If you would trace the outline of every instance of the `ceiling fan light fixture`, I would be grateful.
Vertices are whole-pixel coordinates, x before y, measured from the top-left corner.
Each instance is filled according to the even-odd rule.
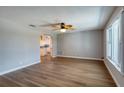
[[[60,32],[66,32],[66,29],[60,29]]]

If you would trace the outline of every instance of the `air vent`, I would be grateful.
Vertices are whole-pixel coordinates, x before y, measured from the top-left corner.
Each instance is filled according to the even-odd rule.
[[[36,25],[31,24],[28,26],[32,27],[36,27]]]

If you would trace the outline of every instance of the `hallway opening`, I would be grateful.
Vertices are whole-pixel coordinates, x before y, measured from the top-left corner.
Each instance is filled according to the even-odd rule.
[[[45,62],[45,60],[51,60],[52,54],[52,48],[53,50],[52,45],[52,37],[50,35],[42,34],[40,40],[40,55],[42,62]]]

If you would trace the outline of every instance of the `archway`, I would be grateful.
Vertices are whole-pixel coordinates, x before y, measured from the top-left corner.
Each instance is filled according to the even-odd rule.
[[[50,56],[51,58],[52,54],[52,48],[53,50],[52,45],[52,37],[49,35],[43,34],[41,35],[40,44],[40,56],[42,57],[46,56]]]

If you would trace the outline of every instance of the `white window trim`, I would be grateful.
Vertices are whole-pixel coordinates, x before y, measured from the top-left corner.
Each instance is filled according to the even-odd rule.
[[[122,72],[122,70],[121,70],[121,63],[120,66],[118,64],[116,64],[116,62],[113,61],[112,58],[108,57],[108,54],[106,54],[106,58],[121,74],[124,75],[124,73]],[[110,29],[110,27],[112,27],[113,23],[118,19],[120,18],[118,17],[114,22],[112,22],[112,24],[105,30],[108,31],[108,29]],[[106,34],[106,48],[108,48],[107,34]],[[120,44],[119,44],[119,47],[120,47]],[[108,50],[106,49],[106,51]],[[119,25],[119,26],[121,26]],[[120,34],[120,32],[119,33]],[[120,54],[118,53],[118,54]],[[112,28],[113,29],[113,28]],[[107,33],[107,32],[106,32]],[[112,51],[111,51],[112,52]],[[118,51],[119,52],[119,51]],[[107,53],[107,52],[106,53]],[[112,54],[113,55],[113,54]],[[120,55],[119,56],[120,56]]]

